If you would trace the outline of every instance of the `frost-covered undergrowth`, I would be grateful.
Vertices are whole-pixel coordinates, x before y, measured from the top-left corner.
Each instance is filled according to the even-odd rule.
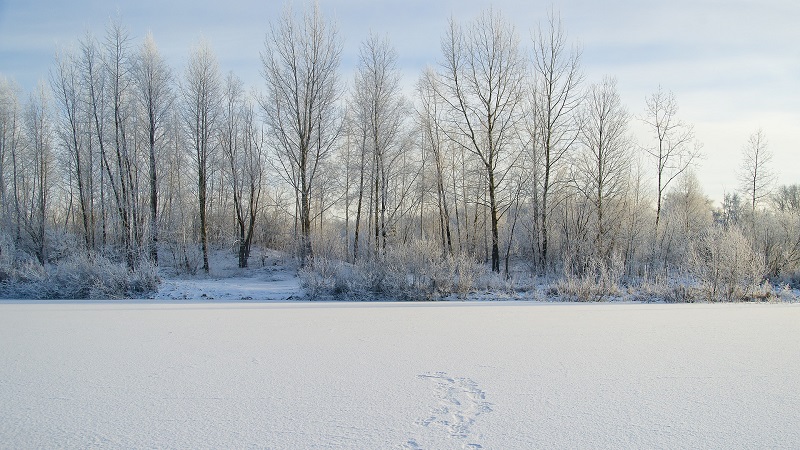
[[[439,300],[452,295],[462,299],[479,289],[488,290],[491,286],[485,282],[496,278],[487,272],[486,267],[463,255],[444,256],[434,255],[427,249],[418,244],[393,250],[377,258],[364,258],[353,264],[334,260],[316,259],[312,267],[304,268],[300,273],[301,282],[308,296],[324,299],[368,300],[379,298],[390,300]]]
[[[138,298],[149,295],[157,290],[160,282],[156,267],[146,261],[141,261],[134,270],[130,270],[125,263],[115,262],[99,255],[89,258],[84,254],[75,254],[53,263],[49,263],[44,266],[33,260],[25,260],[12,264],[4,264],[0,270],[0,298],[23,299],[105,299]]]
[[[758,277],[741,277],[739,273],[720,270],[711,276],[699,276],[685,272],[667,276],[626,277],[621,263],[590,260],[581,274],[568,272],[560,275],[534,276],[527,262],[515,262],[510,274],[490,272],[486,266],[464,256],[434,256],[417,248],[389,251],[384,257],[361,259],[354,264],[333,260],[317,259],[313,266],[300,271],[299,280],[306,298],[317,300],[496,300],[500,299],[579,302],[624,301],[679,303],[712,302],[796,302],[800,297],[800,290],[794,289],[787,283],[763,281]]]
[[[588,257],[560,263],[561,272],[536,277],[530,259],[519,259],[504,265],[502,273],[492,273],[486,265],[465,254],[444,255],[431,250],[433,244],[415,241],[406,246],[389,247],[378,254],[362,256],[354,263],[341,261],[341,255],[333,258],[317,257],[311,265],[300,271],[300,282],[307,298],[345,300],[405,300],[510,299],[550,301],[636,301],[677,303],[758,301],[797,301],[800,291],[785,281],[764,279],[764,268],[757,255],[744,244],[729,246],[721,244],[722,237],[715,235],[699,243],[690,264],[685,268],[675,268],[652,275],[630,276],[621,255],[615,254],[608,258]]]
[[[160,280],[157,268],[145,259],[137,260],[132,270],[125,263],[98,253],[88,255],[73,238],[63,235],[54,235],[50,237],[54,243],[44,259],[44,265],[29,252],[17,247],[9,236],[0,230],[0,299],[106,299],[141,298],[155,292],[158,288]]]
[[[464,255],[447,256],[433,255],[418,245],[395,249],[380,258],[362,258],[354,264],[318,257],[312,266],[301,270],[295,258],[285,252],[255,248],[248,268],[238,269],[236,255],[230,249],[218,248],[211,252],[209,275],[200,268],[202,258],[199,252],[178,255],[162,249],[158,268],[143,260],[134,271],[124,265],[98,255],[90,259],[81,254],[69,254],[43,267],[30,257],[13,259],[7,248],[0,253],[0,298],[43,299],[107,299],[140,298],[171,300],[239,300],[270,301],[287,299],[380,301],[403,300],[464,300],[609,301],[633,301],[679,303],[737,301],[796,302],[800,296],[800,291],[784,283],[770,283],[753,276],[745,277],[735,270],[705,271],[667,276],[633,278],[625,277],[623,268],[616,262],[590,261],[581,274],[567,273],[536,277],[526,261],[515,261],[510,265],[511,273],[493,274],[486,266]]]
[[[553,304],[510,302],[349,303],[304,302],[115,302],[0,302],[0,448],[268,448],[427,449],[632,448],[800,448],[798,423],[800,359],[793,356],[800,347],[800,305],[730,304],[673,305],[657,304]]]

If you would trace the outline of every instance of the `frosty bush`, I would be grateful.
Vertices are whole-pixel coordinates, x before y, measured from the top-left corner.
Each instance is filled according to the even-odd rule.
[[[621,255],[614,253],[611,258],[591,257],[585,264],[581,273],[576,273],[570,269],[573,265],[565,263],[565,274],[556,283],[555,290],[559,295],[568,299],[580,301],[600,301],[612,297],[617,297],[622,294],[621,283],[625,270],[624,261]]]
[[[160,282],[155,266],[146,261],[141,262],[135,270],[129,270],[124,263],[115,263],[101,256],[90,258],[82,254],[65,258],[57,264],[45,267],[32,261],[25,261],[16,265],[12,277],[0,283],[0,297],[9,298],[38,299],[111,299],[140,297],[156,290]]]
[[[315,257],[332,260],[345,260],[348,256],[344,254],[348,246],[344,244],[344,240],[336,230],[332,230],[324,230],[314,234],[312,237],[312,241]]]
[[[386,255],[359,260],[355,265],[335,260],[315,258],[314,265],[301,271],[301,283],[311,297],[333,297],[341,299],[355,299],[372,300],[376,298],[396,300],[434,300],[454,294],[463,296],[474,289],[477,280],[485,274],[485,268],[465,255],[442,256],[431,253],[431,244],[418,241],[407,246],[400,246],[387,249]]]
[[[693,245],[689,263],[690,271],[696,280],[704,298],[710,301],[738,301],[756,298],[763,290],[761,283],[765,273],[764,261],[752,249],[750,244],[738,229],[732,228],[727,230],[717,227],[712,227],[705,231]]]
[[[74,254],[76,249],[81,248],[81,244],[75,235],[61,230],[55,229],[53,230],[47,230],[47,236],[48,248],[47,253],[49,262],[56,263],[63,260],[68,259]]]
[[[202,265],[202,253],[198,245],[192,243],[178,242],[168,244],[167,248],[170,256],[170,260],[176,274],[196,274]]]
[[[668,303],[693,303],[702,299],[699,290],[691,276],[683,272],[672,272],[669,277],[664,271],[658,271],[657,276],[650,276],[646,274],[642,277],[634,280],[628,287],[629,294],[631,299],[650,302],[651,301],[662,301]]]
[[[15,248],[11,239],[4,233],[0,233],[0,284],[12,276]]]
[[[791,273],[780,276],[779,280],[781,284],[789,286],[791,288],[800,289],[800,270],[797,270]]]

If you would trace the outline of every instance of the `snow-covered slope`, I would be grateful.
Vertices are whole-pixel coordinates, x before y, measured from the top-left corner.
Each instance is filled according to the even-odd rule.
[[[297,276],[285,270],[281,270],[271,274],[251,274],[245,273],[240,276],[179,278],[175,277],[163,279],[158,291],[153,295],[153,299],[162,300],[194,299],[205,300],[279,300],[298,299],[304,295]]]
[[[536,304],[507,302],[439,303],[363,303],[5,302],[0,304],[0,447],[7,448],[354,448],[498,448],[800,448],[800,388],[800,305],[731,305]]]
[[[259,249],[254,252],[257,256],[250,259],[251,268],[239,269],[235,255],[228,251],[215,250],[211,254],[211,274],[200,273],[194,276],[174,274],[174,269],[167,265],[162,267],[162,282],[158,290],[151,298],[158,300],[209,300],[224,301],[277,300],[298,299],[304,295],[297,273],[297,265],[293,258],[281,252]]]

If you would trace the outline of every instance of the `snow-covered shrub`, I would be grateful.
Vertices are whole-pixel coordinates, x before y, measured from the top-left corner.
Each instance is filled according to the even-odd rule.
[[[689,266],[691,273],[695,278],[704,298],[710,301],[737,301],[753,299],[759,294],[765,273],[765,267],[763,259],[753,251],[750,244],[738,229],[733,227],[726,230],[719,227],[710,227],[693,243],[690,255]]]
[[[599,301],[609,298],[622,296],[621,284],[625,270],[623,257],[615,252],[610,258],[590,257],[586,263],[581,273],[576,273],[569,268],[573,265],[565,265],[566,269],[563,277],[557,280],[555,288],[559,296],[578,301]]]
[[[448,256],[447,261],[449,267],[448,271],[456,275],[455,279],[450,279],[453,281],[452,292],[457,294],[462,297],[471,291],[475,289],[483,288],[481,281],[489,272],[484,265],[477,263],[465,253],[457,253],[459,254]],[[495,278],[498,276],[493,274]]]
[[[66,260],[57,266],[50,278],[50,284],[55,290],[49,298],[74,298],[107,299],[125,298],[146,294],[157,289],[159,282],[155,267],[150,262],[142,262],[133,270],[129,270],[124,263],[114,263],[102,257],[89,258],[85,256],[77,256]]]
[[[319,257],[325,259],[331,259],[342,260],[346,259],[345,251],[347,250],[344,240],[338,231],[334,229],[325,229],[312,235],[312,247],[314,250],[315,257]]]
[[[462,296],[474,289],[476,281],[485,274],[485,269],[465,255],[442,256],[431,252],[432,244],[423,242],[416,242],[406,246],[398,246],[387,249],[386,254],[378,257],[360,259],[354,265],[336,260],[315,258],[313,266],[303,269],[300,274],[302,285],[311,297],[327,296],[344,299],[434,300],[453,294]]]
[[[111,299],[137,297],[145,295],[156,290],[160,282],[155,266],[148,262],[143,262],[134,270],[129,270],[124,263],[115,263],[101,256],[90,258],[83,254],[78,254],[64,259],[57,264],[52,264],[45,267],[33,261],[25,261],[17,265],[13,278],[0,285],[0,297],[13,298],[48,299]]]
[[[795,302],[800,301],[800,291],[795,290],[788,284],[781,284],[776,291],[776,296],[778,301],[787,302]]]
[[[778,280],[782,285],[787,285],[791,288],[800,289],[800,269],[791,273],[782,275]]]
[[[4,233],[0,233],[0,283],[2,283],[13,276],[13,266],[16,250],[12,239]]]
[[[778,295],[775,288],[769,281],[765,279],[760,284],[753,286],[749,296],[747,299],[755,301],[772,302],[778,300]]]
[[[385,271],[383,291],[396,292],[404,298],[412,300],[431,300],[455,294],[463,296],[476,288],[476,284],[486,273],[485,267],[464,254],[444,255],[432,250],[438,247],[431,242],[417,241],[409,245],[393,248],[383,259],[383,265],[373,268],[378,273]]]
[[[470,291],[481,291],[488,293],[496,294],[500,296],[507,294],[530,289],[530,285],[526,285],[513,275],[502,273],[491,272],[485,265],[481,265],[483,269],[471,282],[471,287]]]
[[[168,251],[170,256],[169,261],[172,265],[176,274],[188,274],[192,275],[196,274],[203,264],[202,253],[200,246],[192,243],[174,242],[167,245]]]
[[[685,303],[693,303],[702,299],[699,290],[694,281],[690,276],[685,273],[679,271],[673,272],[668,276],[666,272],[661,271],[655,276],[646,275],[640,278],[633,279],[628,286],[629,299],[648,302]]]
[[[48,245],[47,256],[48,261],[52,263],[56,263],[62,260],[70,258],[75,253],[76,249],[81,248],[83,244],[76,235],[67,232],[62,229],[47,229],[47,241]]]
[[[128,286],[127,288],[129,296],[143,296],[157,291],[161,283],[161,279],[158,273],[158,267],[147,258],[143,258],[139,263],[134,271],[129,272]]]
[[[334,284],[342,281],[347,278],[342,267],[344,263],[338,261],[321,258],[315,258],[313,266],[307,266],[299,270],[300,283],[310,298],[316,298],[332,292]]]

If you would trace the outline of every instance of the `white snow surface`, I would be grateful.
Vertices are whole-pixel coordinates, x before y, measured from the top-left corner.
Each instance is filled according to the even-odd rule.
[[[381,449],[680,448],[800,448],[800,325],[800,304],[555,304],[510,302],[373,303],[140,301],[108,302],[5,302],[0,303],[0,448],[251,448],[297,449],[318,448]]]
[[[234,254],[222,251],[211,252],[211,274],[201,273],[195,276],[182,276],[174,274],[168,266],[162,268],[162,282],[157,293],[150,297],[159,300],[194,300],[243,301],[256,300],[261,301],[297,299],[304,296],[297,273],[296,264],[291,257],[276,251],[259,249],[254,252],[260,257],[250,257],[250,268],[239,269]]]
[[[286,300],[300,298],[303,294],[298,277],[286,271],[282,270],[271,274],[228,276],[223,278],[211,276],[205,277],[181,278],[167,278],[163,279],[158,291],[152,299],[167,300],[185,299],[206,300]]]

